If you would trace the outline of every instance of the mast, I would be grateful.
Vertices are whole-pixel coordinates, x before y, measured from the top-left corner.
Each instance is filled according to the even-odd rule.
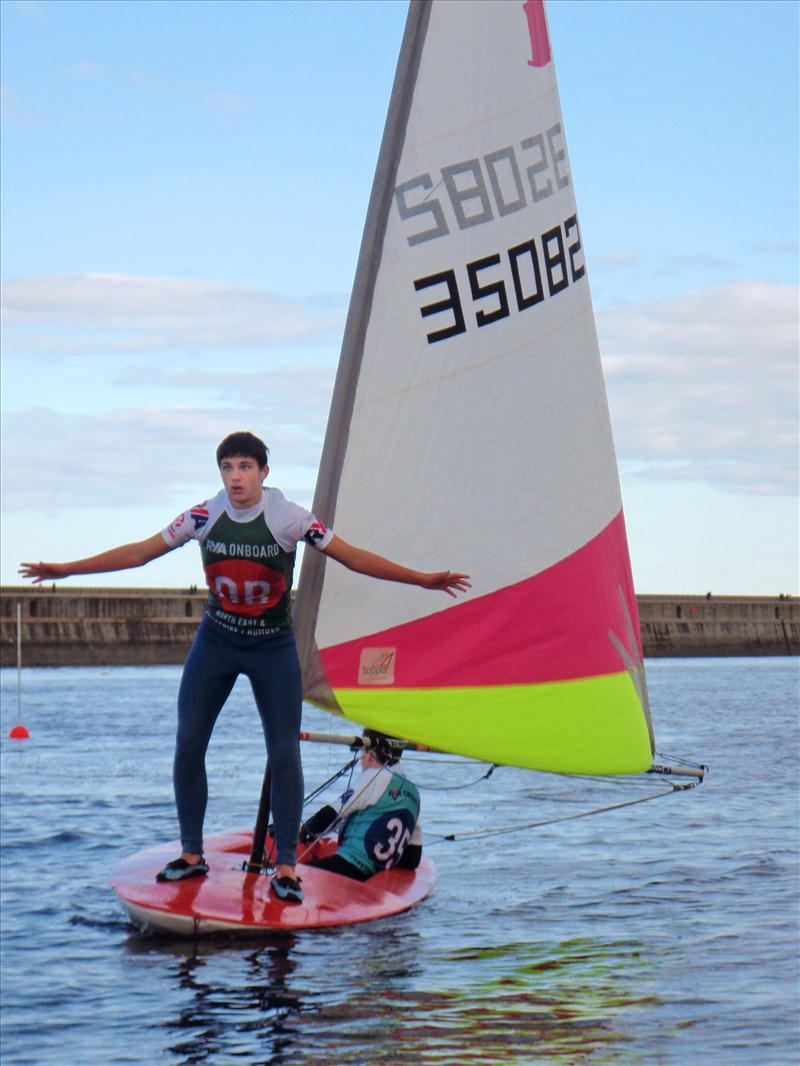
[[[313,512],[334,528],[340,477],[347,445],[350,421],[364,352],[364,345],[388,217],[392,203],[410,108],[431,11],[431,0],[410,0],[406,23],[369,202],[345,327],[313,503]],[[314,635],[325,569],[325,558],[320,552],[304,551],[293,626],[297,644],[306,695],[322,706],[335,711],[338,705],[322,669]]]

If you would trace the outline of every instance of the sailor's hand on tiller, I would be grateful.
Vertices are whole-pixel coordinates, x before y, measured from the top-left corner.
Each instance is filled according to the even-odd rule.
[[[427,574],[423,587],[433,590],[442,590],[455,599],[458,593],[464,592],[471,587],[468,574],[456,573],[448,571]]]
[[[18,572],[23,578],[29,579],[38,584],[44,581],[60,579],[69,576],[69,572],[65,564],[40,562],[36,563],[24,562],[20,564]]]

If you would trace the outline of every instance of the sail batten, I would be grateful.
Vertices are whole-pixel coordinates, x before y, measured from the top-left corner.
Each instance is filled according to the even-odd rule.
[[[653,747],[622,504],[578,215],[542,0],[412,0],[367,218],[314,504],[315,512],[348,540],[425,571],[450,566],[472,573],[473,590],[455,606],[415,587],[378,585],[306,552],[301,578],[296,626],[308,697],[365,725],[460,754],[547,770],[582,773],[632,773],[647,767]]]

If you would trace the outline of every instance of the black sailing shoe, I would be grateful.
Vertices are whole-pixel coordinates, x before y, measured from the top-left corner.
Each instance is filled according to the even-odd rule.
[[[282,877],[274,876],[271,881],[271,886],[278,898],[284,901],[294,903],[301,903],[303,900],[303,892],[298,879],[287,877]]]
[[[156,880],[162,882],[172,882],[194,877],[207,875],[209,867],[202,857],[195,863],[189,863],[181,858],[171,861],[156,875]]]

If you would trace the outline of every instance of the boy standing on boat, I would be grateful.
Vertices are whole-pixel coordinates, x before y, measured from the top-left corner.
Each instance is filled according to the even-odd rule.
[[[208,873],[203,856],[202,829],[207,801],[205,753],[217,718],[240,673],[249,678],[262,721],[273,777],[271,798],[277,850],[273,890],[281,899],[300,903],[303,892],[295,876],[295,854],[303,797],[303,780],[299,746],[301,711],[301,680],[290,620],[290,599],[296,544],[302,541],[352,570],[373,577],[443,591],[453,596],[470,586],[466,575],[448,571],[428,573],[413,570],[345,542],[311,513],[285,499],[279,490],[262,486],[268,474],[268,448],[250,432],[234,432],[221,442],[215,454],[224,487],[215,497],[183,512],[165,529],[149,538],[69,563],[22,563],[20,573],[36,583],[77,575],[117,571],[140,566],[192,540],[199,541],[209,594],[206,611],[185,664],[179,692],[174,784],[183,853],[160,871],[158,880],[175,881]]]
[[[361,772],[342,795],[337,806],[325,805],[300,827],[300,841],[307,844],[325,833],[338,833],[338,845],[334,855],[311,860],[311,865],[363,882],[379,871],[395,867],[412,870],[419,865],[422,853],[419,790],[409,779],[393,769],[402,757],[403,748],[384,735],[366,728],[364,735],[369,742],[360,755]]]

